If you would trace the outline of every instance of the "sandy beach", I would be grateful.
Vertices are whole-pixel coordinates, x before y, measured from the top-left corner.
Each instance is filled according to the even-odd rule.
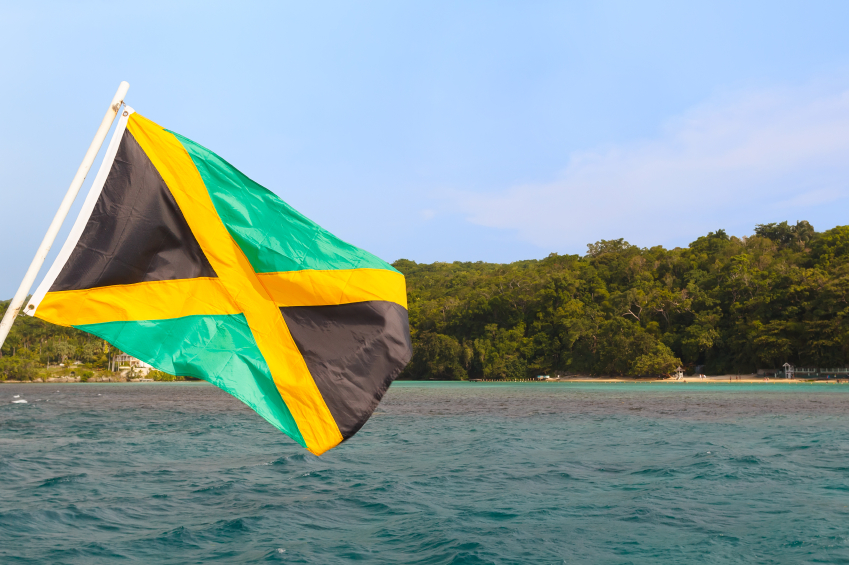
[[[699,376],[686,376],[679,380],[674,378],[609,377],[605,376],[598,377],[580,376],[573,376],[540,380],[516,381],[522,382],[556,383],[573,382],[599,383],[603,382],[614,383],[655,383],[678,384],[688,383],[711,384],[750,384],[754,383],[773,384],[849,384],[849,379],[826,379],[814,380],[777,378],[773,377],[766,378],[762,376],[748,374],[746,375],[728,375],[697,377]],[[479,382],[507,382],[486,379]]]

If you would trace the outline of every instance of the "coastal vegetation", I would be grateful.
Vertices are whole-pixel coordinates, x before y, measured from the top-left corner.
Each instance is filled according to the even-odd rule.
[[[58,326],[21,314],[16,320],[0,352],[0,380],[31,380],[35,378],[63,375],[70,372],[69,366],[74,362],[79,362],[84,370],[107,369],[111,356],[118,352],[101,339],[73,328]],[[10,301],[0,302],[0,311],[5,312]],[[69,371],[61,371],[60,364],[67,366]],[[53,370],[47,370],[52,366]]]
[[[414,357],[400,378],[413,379],[524,378],[540,374],[571,374],[653,376],[669,374],[678,366],[708,374],[747,373],[780,367],[785,361],[799,366],[834,367],[849,365],[849,225],[818,232],[807,222],[758,225],[749,237],[728,236],[722,229],[698,238],[685,248],[640,248],[620,239],[590,243],[585,256],[551,254],[545,259],[502,264],[470,262],[420,264],[402,258],[393,265],[406,276]],[[116,350],[102,340],[85,333],[21,315],[4,345],[0,359],[0,379],[30,379],[47,365],[77,361],[91,370],[105,370]]]
[[[747,373],[780,367],[783,363],[819,367],[847,366],[849,356],[849,225],[818,233],[807,221],[758,225],[753,236],[736,237],[719,230],[698,238],[686,248],[640,248],[620,239],[590,243],[584,256],[552,254],[544,259],[501,264],[459,262],[424,264],[402,259],[393,263],[407,278],[414,356],[401,378],[416,379],[517,378],[543,374],[570,374],[647,376],[668,374],[680,364],[690,372],[697,369],[706,374]]]

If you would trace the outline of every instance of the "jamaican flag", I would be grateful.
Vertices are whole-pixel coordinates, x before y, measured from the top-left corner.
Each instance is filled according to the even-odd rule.
[[[384,261],[333,236],[205,147],[166,129],[126,108],[81,212],[62,250],[25,311],[49,322],[89,332],[166,373],[202,378],[240,399],[280,430],[317,455],[355,434],[367,420],[389,386],[410,359],[411,350],[404,276]]]

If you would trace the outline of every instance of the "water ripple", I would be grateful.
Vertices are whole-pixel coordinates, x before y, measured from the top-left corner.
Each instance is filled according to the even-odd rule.
[[[849,539],[843,530],[849,515],[849,442],[841,431],[849,424],[849,387],[829,386],[764,387],[759,385],[655,386],[552,384],[502,385],[396,383],[376,414],[356,437],[318,459],[306,453],[234,399],[205,384],[170,383],[145,386],[114,384],[64,384],[58,392],[40,385],[1,385],[0,393],[0,563],[350,563],[725,563],[849,563]],[[30,404],[4,404],[17,393]]]

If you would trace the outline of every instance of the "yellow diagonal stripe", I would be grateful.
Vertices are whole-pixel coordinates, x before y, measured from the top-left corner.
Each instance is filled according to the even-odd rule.
[[[190,157],[177,138],[156,124],[137,114],[132,114],[128,122],[128,129],[150,159],[174,197],[188,224],[225,289],[244,314],[257,344],[270,370],[278,391],[289,409],[309,450],[317,455],[341,443],[342,436],[287,327],[278,307],[269,295],[242,251],[231,237],[217,213],[200,175]]]
[[[304,306],[335,305],[377,300],[393,302],[407,308],[407,300],[405,279],[403,275],[397,272],[381,269],[363,268],[365,269],[308,270],[268,273],[258,273],[257,277],[278,306]]]
[[[157,320],[196,315],[237,314],[241,312],[217,278],[199,278],[162,281],[155,281],[68,291],[49,292],[45,295],[38,308],[38,317],[54,324],[68,326],[120,321]]]

